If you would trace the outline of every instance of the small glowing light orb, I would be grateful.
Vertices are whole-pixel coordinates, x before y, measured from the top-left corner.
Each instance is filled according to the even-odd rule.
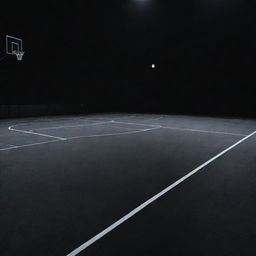
[[[155,64],[152,64],[152,68],[154,69],[156,67]]]

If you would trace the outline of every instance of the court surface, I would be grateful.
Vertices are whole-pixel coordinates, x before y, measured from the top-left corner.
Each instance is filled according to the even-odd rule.
[[[256,120],[232,118],[219,118],[171,115],[119,114],[103,114],[16,119],[9,119],[0,121],[0,256],[83,256],[134,255],[139,256],[172,255],[176,256],[195,255],[209,256],[240,255],[256,255],[256,128]]]

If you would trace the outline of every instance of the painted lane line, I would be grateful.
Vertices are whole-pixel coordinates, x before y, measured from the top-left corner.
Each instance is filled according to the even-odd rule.
[[[9,130],[22,133],[36,135],[46,137],[53,138],[61,140],[66,140],[66,138],[54,136],[40,133],[33,132],[24,130],[21,130],[13,128],[15,126],[12,126],[8,127],[8,129]]]
[[[176,187],[198,172],[199,171],[234,148],[243,142],[256,134],[255,130],[254,132],[247,136],[221,152],[193,170],[186,175],[181,178],[167,187],[163,190],[146,201],[114,223],[87,241],[79,247],[71,252],[66,256],[75,256],[86,249],[87,248],[119,226],[145,208],[164,195],[168,192]]]
[[[111,123],[111,121],[104,121],[106,122],[92,123],[88,124],[74,125],[61,126],[51,127],[42,128],[30,130],[31,131],[35,131],[46,130],[55,129],[70,128],[80,127],[93,126],[103,124]]]

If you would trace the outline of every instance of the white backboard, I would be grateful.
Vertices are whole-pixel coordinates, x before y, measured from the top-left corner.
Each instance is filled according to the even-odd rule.
[[[6,54],[10,54],[13,55],[13,51],[15,50],[19,51],[23,51],[23,40],[19,38],[7,35],[6,36]]]

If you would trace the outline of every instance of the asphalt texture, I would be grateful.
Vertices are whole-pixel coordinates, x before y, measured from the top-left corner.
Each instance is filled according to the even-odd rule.
[[[188,116],[132,114],[97,114],[81,116],[63,116],[4,120],[0,121],[0,230],[1,256],[58,256],[77,255],[81,256],[136,255],[144,256],[163,255],[183,256],[188,255],[256,255],[256,205],[256,134],[256,120],[232,118],[219,118]],[[74,250],[170,185],[239,141],[246,139],[210,163],[130,218],[77,254]]]

